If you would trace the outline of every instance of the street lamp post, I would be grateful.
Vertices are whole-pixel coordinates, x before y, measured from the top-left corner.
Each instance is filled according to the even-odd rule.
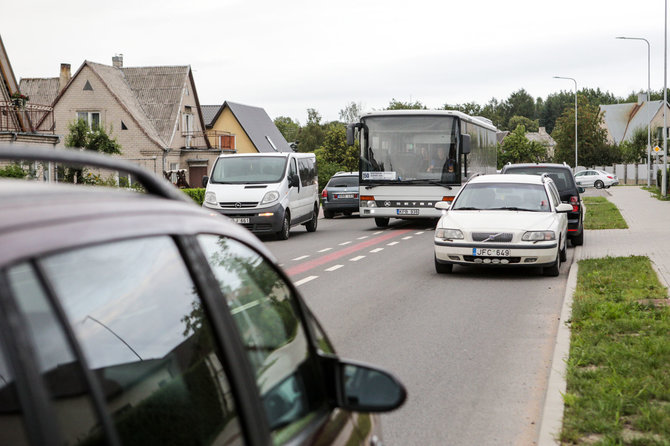
[[[572,80],[575,85],[575,173],[577,168],[578,162],[578,140],[577,131],[578,127],[577,126],[578,118],[577,113],[578,115],[577,92],[577,82],[574,78],[558,76],[554,76],[554,78],[559,79],[563,79]]]
[[[650,156],[651,148],[650,137],[651,129],[651,125],[649,113],[649,107],[647,103],[648,140],[647,149],[647,186],[650,187],[651,171],[651,154]],[[648,82],[647,101],[651,101],[650,92],[650,44],[648,40],[644,38],[619,36],[615,39],[638,40],[646,42],[648,49]]]

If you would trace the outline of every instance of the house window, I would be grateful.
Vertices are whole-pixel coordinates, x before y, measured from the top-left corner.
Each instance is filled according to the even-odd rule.
[[[83,90],[88,91],[93,91],[93,89],[89,81],[87,80],[84,87],[83,86]]]
[[[220,148],[223,150],[236,150],[236,146],[235,135],[222,135],[221,134],[219,144],[220,142]]]
[[[188,148],[191,144],[191,140],[193,136],[193,114],[185,113],[184,118],[183,133],[185,137],[185,147]]]
[[[85,121],[91,129],[97,129],[100,125],[100,112],[86,111],[77,112],[77,119],[80,120],[80,119]]]
[[[122,130],[126,130],[128,129],[124,122],[122,120],[121,123],[121,128]]]
[[[178,178],[177,177],[177,172],[179,168],[179,167],[178,163],[170,163],[170,180],[171,182],[176,184]]]

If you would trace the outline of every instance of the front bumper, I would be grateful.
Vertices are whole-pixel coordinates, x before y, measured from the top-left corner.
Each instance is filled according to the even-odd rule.
[[[208,210],[217,212],[230,218],[237,222],[242,226],[254,233],[278,233],[282,227],[285,210],[282,205],[279,203],[271,207],[248,209],[219,209],[206,207]]]
[[[484,243],[458,242],[434,240],[435,257],[439,263],[470,265],[487,264],[517,266],[544,266],[553,264],[556,260],[558,252],[558,245],[557,241],[532,244],[533,243]],[[488,250],[484,255],[476,255],[481,248]],[[508,250],[510,255],[501,255]]]

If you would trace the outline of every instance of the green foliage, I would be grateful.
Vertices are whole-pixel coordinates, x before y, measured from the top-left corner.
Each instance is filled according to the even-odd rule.
[[[314,109],[311,108],[307,110],[308,116],[307,124],[300,129],[298,136],[300,143],[297,149],[301,152],[308,152],[312,153],[323,144],[324,134],[324,129],[321,123],[321,115]]]
[[[319,186],[321,191],[325,185],[333,174],[339,171],[358,171],[359,165],[359,146],[358,142],[353,146],[346,145],[346,126],[338,122],[331,122],[326,127],[323,145],[314,152],[317,158],[317,163],[319,171]]]
[[[638,128],[634,131],[630,141],[622,141],[619,145],[618,149],[621,160],[624,163],[637,163],[646,160],[647,152],[647,143],[648,137],[647,126]]]
[[[293,120],[289,117],[280,116],[280,117],[275,118],[274,123],[280,132],[289,143],[299,141],[300,126],[299,122]]]
[[[520,89],[520,90],[513,92],[509,97],[502,105],[502,115],[503,119],[502,128],[509,130],[516,128],[510,124],[510,119],[515,116],[520,116],[525,117],[532,121],[535,117],[536,112],[535,107],[535,99],[527,93],[524,89]]]
[[[204,200],[205,192],[206,188],[185,188],[180,190],[189,196],[193,201],[199,205],[202,205]]]
[[[520,125],[524,126],[527,132],[535,132],[539,131],[539,120],[532,120],[524,116],[515,115],[510,119],[508,124],[510,128],[515,129]]]
[[[535,141],[531,141],[526,138],[526,128],[522,125],[518,125],[515,130],[505,137],[502,144],[498,148],[498,169],[509,162],[513,163],[536,162],[546,161],[547,151],[545,146]]]
[[[604,197],[583,197],[585,205],[586,213],[584,220],[584,229],[624,229],[628,228],[627,224],[621,215],[617,207]]]
[[[20,163],[14,163],[3,167],[5,168],[0,168],[0,177],[24,179],[28,176],[28,172],[22,167]]]
[[[607,133],[604,127],[602,114],[598,106],[589,104],[586,99],[578,96],[578,164],[584,166],[607,165],[619,162],[619,156],[617,148],[609,145],[606,137]],[[567,108],[556,123],[556,127],[552,135],[557,144],[555,148],[555,162],[565,162],[574,167],[575,161],[575,108]]]
[[[405,102],[399,101],[394,98],[390,102],[386,109],[387,110],[412,110],[410,109],[419,110],[424,110],[428,108],[419,101],[411,102]]]
[[[358,122],[361,115],[363,111],[361,103],[356,103],[352,101],[343,109],[339,113],[339,118],[341,122],[347,123],[351,123]]]
[[[65,138],[65,146],[78,148],[108,154],[121,154],[121,147],[118,143],[115,138],[111,138],[103,126],[99,126],[93,129],[90,128],[85,120],[80,119],[68,125],[69,132]],[[57,165],[58,178],[63,178],[65,182],[86,182],[87,175],[86,170],[81,168]],[[112,130],[110,127],[110,134]]]
[[[574,106],[574,92],[564,91],[560,91],[562,92],[550,94],[544,102],[539,110],[538,119],[539,117],[539,125],[544,127],[548,133],[552,134],[554,129],[556,120],[569,108]]]

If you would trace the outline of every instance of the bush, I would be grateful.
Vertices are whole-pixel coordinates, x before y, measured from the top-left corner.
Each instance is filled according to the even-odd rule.
[[[656,186],[660,188],[662,187],[662,168],[658,170],[657,169],[656,182]],[[669,166],[666,174],[666,178],[668,178],[669,185],[670,183],[670,168]]]
[[[0,169],[0,177],[15,178],[23,179],[27,176],[27,172],[23,169],[21,165],[17,163],[15,163]]]
[[[199,205],[202,205],[204,201],[205,192],[205,188],[192,188],[188,189],[180,189],[189,196],[195,202]]]

